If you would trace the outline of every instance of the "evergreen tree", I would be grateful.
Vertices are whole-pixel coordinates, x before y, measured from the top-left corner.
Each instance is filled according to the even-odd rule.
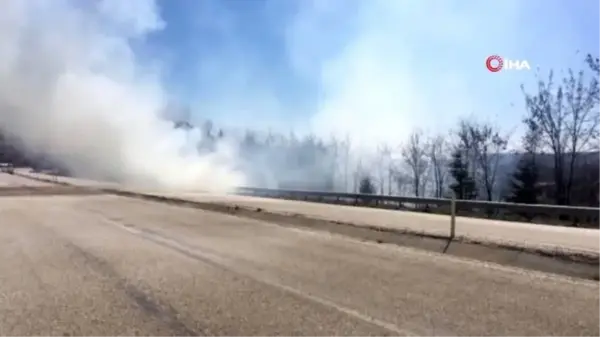
[[[374,194],[376,189],[376,188],[370,177],[366,176],[360,180],[359,191],[359,193],[364,194]]]
[[[538,203],[537,197],[539,193],[539,189],[537,185],[538,181],[538,169],[533,156],[529,154],[523,154],[520,160],[517,169],[513,174],[511,185],[511,194],[507,199],[508,201],[518,203],[534,204]]]
[[[468,164],[463,157],[463,153],[459,148],[452,153],[452,158],[450,164],[450,172],[455,182],[449,186],[454,193],[455,197],[458,199],[475,199],[477,193],[474,179],[469,175]]]
[[[539,171],[535,161],[535,153],[525,153],[520,160],[517,169],[513,174],[511,182],[511,194],[506,200],[510,202],[530,204],[537,204],[538,202],[539,189],[538,184]],[[530,221],[537,215],[529,212],[517,212],[520,216]]]
[[[516,171],[513,173],[510,185],[511,189],[511,193],[507,199],[507,201],[518,203],[534,204],[538,203],[539,187],[538,188],[539,173],[539,169],[536,163],[537,152],[540,141],[541,131],[536,123],[527,123],[528,128],[522,142],[525,153],[521,155]]]

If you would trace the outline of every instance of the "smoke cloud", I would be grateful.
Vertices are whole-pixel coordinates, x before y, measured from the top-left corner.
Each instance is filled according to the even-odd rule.
[[[464,115],[485,114],[482,119],[503,115],[503,125],[520,124],[520,112],[507,112],[513,99],[521,99],[519,87],[526,75],[489,76],[482,62],[492,51],[538,61],[543,65],[563,64],[563,53],[542,51],[534,42],[563,15],[563,1],[506,1],[499,3],[452,1],[443,2],[376,0],[224,1],[126,0],[4,0],[0,14],[0,126],[3,132],[18,136],[30,152],[48,155],[78,175],[167,188],[224,191],[240,185],[247,186],[352,190],[360,174],[378,175],[379,186],[390,185],[404,167],[398,158],[399,146],[415,128],[424,128],[427,133],[444,135]],[[562,27],[556,45],[565,50],[580,48],[572,42],[575,35]],[[173,118],[190,122],[200,128],[174,128]],[[384,143],[389,151],[384,161],[379,150]],[[528,19],[528,13],[546,21],[539,23]],[[171,106],[173,96],[185,99]],[[207,120],[214,122],[210,128],[201,124]],[[169,108],[181,103],[181,111]],[[223,128],[225,136],[214,136]]]
[[[244,184],[244,175],[233,169],[234,151],[223,143],[214,152],[200,156],[194,146],[200,139],[200,131],[174,129],[173,124],[161,117],[161,110],[166,106],[167,96],[160,83],[160,65],[139,61],[132,47],[152,33],[165,27],[152,0],[106,0],[86,2],[63,0],[48,1],[40,0],[8,0],[2,2],[0,18],[0,126],[3,132],[16,136],[29,153],[42,153],[69,169],[76,175],[163,188],[223,191]]]

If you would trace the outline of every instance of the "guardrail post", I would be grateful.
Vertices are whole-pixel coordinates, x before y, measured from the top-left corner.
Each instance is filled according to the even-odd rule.
[[[455,195],[453,195],[451,200],[450,209],[451,220],[450,227],[450,239],[454,239],[455,235],[456,223],[456,199]]]

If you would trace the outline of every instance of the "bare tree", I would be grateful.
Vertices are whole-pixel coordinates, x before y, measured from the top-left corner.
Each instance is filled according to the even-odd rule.
[[[422,131],[417,130],[412,132],[407,143],[405,145],[402,150],[402,155],[406,163],[410,168],[412,175],[412,179],[414,194],[418,197],[421,193],[422,181],[423,175],[427,169],[428,163],[426,155],[428,151],[426,142],[424,141]]]
[[[334,136],[332,135],[328,143],[322,143],[324,152],[321,159],[323,167],[322,168],[325,179],[325,184],[324,188],[328,188],[333,191],[339,191],[340,187],[340,177],[344,172],[340,172],[341,162],[343,159],[344,143]]]
[[[439,198],[443,197],[445,180],[447,173],[447,167],[448,159],[446,153],[446,140],[442,135],[438,135],[431,138],[428,148],[428,156],[432,166],[431,168],[433,172],[434,186],[434,196]]]
[[[432,191],[431,187],[433,182],[431,178],[433,173],[428,159],[426,155],[425,159],[426,157],[427,166],[420,180],[421,181],[420,194],[422,196],[428,196],[432,195],[431,191]]]
[[[479,185],[483,187],[488,201],[490,201],[495,197],[494,190],[496,185],[496,181],[501,154],[506,149],[508,137],[500,135],[499,131],[492,125],[488,123],[480,124],[472,123],[470,126],[470,132],[473,143],[474,157],[477,167],[477,176],[480,180]]]
[[[576,162],[581,152],[591,148],[597,149],[598,132],[599,118],[598,113],[594,108],[598,101],[598,81],[597,77],[593,76],[589,84],[584,84],[584,72],[580,70],[576,77],[570,68],[568,78],[563,79],[564,94],[565,98],[566,110],[568,117],[565,123],[568,141],[567,150],[570,154],[568,157],[568,166],[566,193],[567,203],[570,203],[572,189]]]
[[[568,74],[557,88],[554,87],[554,72],[550,71],[547,81],[538,79],[538,92],[534,95],[528,94],[525,90],[523,84],[521,87],[525,97],[528,114],[524,121],[527,125],[533,125],[540,130],[541,145],[550,149],[553,155],[553,168],[555,200],[557,204],[570,204],[571,194],[577,161],[581,152],[591,148],[597,148],[599,117],[595,110],[599,100],[597,60],[588,55],[587,62],[593,73],[591,79],[586,83],[583,70],[576,75],[569,69]]]
[[[413,184],[411,175],[402,170],[396,170],[394,174],[394,177],[398,191],[399,196],[400,195],[406,195],[408,194],[407,190],[413,190],[412,186]]]
[[[460,151],[462,155],[462,159],[464,162],[470,176],[475,177],[477,168],[475,157],[475,144],[470,131],[471,127],[471,123],[469,119],[461,119],[459,122],[458,128],[456,132],[458,139],[454,146],[454,151]]]
[[[380,196],[385,194],[386,171],[387,165],[388,152],[389,152],[387,145],[383,144],[380,144],[377,149],[376,169],[377,173],[377,178]]]
[[[476,179],[476,185],[482,188],[487,200],[492,200],[496,195],[495,190],[501,156],[502,152],[506,149],[508,136],[500,134],[499,130],[491,123],[483,123],[477,122],[472,119],[462,119],[459,124],[459,128],[457,134],[459,141],[455,148],[462,152],[462,157],[468,170],[470,175]]]
[[[396,175],[397,170],[395,167],[394,159],[391,153],[390,151],[390,153],[387,170],[388,180],[388,195],[392,195],[393,193],[393,184],[394,178]]]
[[[512,177],[508,182],[509,188],[508,195],[506,199],[511,202],[534,204],[538,203],[539,199],[539,195],[541,191],[539,183],[539,168],[536,162],[538,149],[539,137],[539,130],[536,129],[536,125],[529,125],[522,140],[522,147],[524,151],[519,157],[519,161],[516,170],[513,172]],[[532,214],[522,214],[522,216],[530,221],[532,218]]]
[[[350,153],[351,145],[351,140],[348,134],[342,144],[343,160],[343,176],[344,192],[349,192],[348,180],[349,170]]]
[[[392,195],[393,183],[395,174],[394,161],[392,157],[393,152],[391,148],[387,144],[383,144],[379,146],[378,151],[379,159],[378,163],[378,167],[380,186],[380,193],[382,194],[387,193],[388,195]],[[387,185],[387,192],[384,192],[386,183]]]
[[[364,173],[362,159],[360,156],[357,160],[356,165],[353,176],[353,193],[358,193],[361,179],[362,178]]]

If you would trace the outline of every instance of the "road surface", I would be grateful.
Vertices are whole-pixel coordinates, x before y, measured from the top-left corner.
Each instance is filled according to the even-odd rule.
[[[361,225],[377,226],[386,228],[403,229],[440,235],[448,235],[450,223],[449,216],[442,215],[349,206],[266,198],[232,195],[221,195],[205,193],[174,193],[150,191],[142,191],[150,193],[187,199],[204,202],[241,206],[251,208],[260,208],[268,212],[291,214],[298,214],[311,218]],[[566,227],[461,217],[456,217],[456,235],[464,236],[472,239],[555,249],[557,248],[596,254],[600,253],[600,233],[597,229],[575,228]],[[82,179],[59,177],[59,180],[75,185],[117,187],[115,184],[100,183]],[[24,174],[36,175],[23,171]]]
[[[300,214],[307,217],[332,221],[399,229],[408,229],[441,235],[449,235],[450,217],[446,215],[430,214],[339,205],[323,204],[309,202],[230,195],[221,195],[197,193],[160,193],[203,202],[221,203],[252,208],[260,208],[266,211],[285,214]],[[567,248],[577,251],[600,253],[600,232],[595,229],[575,228],[473,218],[456,217],[456,234],[475,239],[488,240],[506,243],[525,244],[531,246],[557,248]]]
[[[409,335],[599,335],[599,283],[488,264],[400,247],[361,242],[323,232],[312,232],[183,207],[108,195],[0,197],[0,335]]]

